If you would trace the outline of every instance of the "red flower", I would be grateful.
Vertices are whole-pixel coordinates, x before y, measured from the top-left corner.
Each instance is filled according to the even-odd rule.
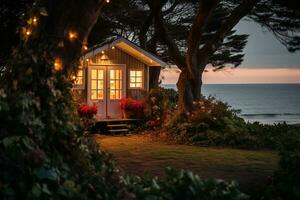
[[[97,107],[95,106],[82,105],[78,108],[78,112],[81,117],[84,116],[89,116],[93,117],[92,116],[97,114]]]
[[[141,102],[133,99],[131,98],[122,98],[120,101],[120,108],[123,110],[130,111],[139,112],[143,111],[145,106],[144,103]]]

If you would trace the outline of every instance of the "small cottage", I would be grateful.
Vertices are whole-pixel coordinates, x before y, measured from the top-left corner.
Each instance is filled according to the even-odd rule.
[[[156,56],[144,50],[140,47],[124,38],[118,37],[109,40],[88,50],[83,56],[75,82],[73,90],[76,95],[81,97],[81,101],[88,104],[97,106],[98,110],[96,117],[99,119],[122,119],[122,114],[119,103],[120,99],[129,97],[140,101],[144,100],[149,90],[157,85],[157,76],[159,76],[160,68],[166,66],[166,63]]]

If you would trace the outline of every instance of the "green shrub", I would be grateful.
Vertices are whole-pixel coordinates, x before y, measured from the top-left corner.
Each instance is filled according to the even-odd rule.
[[[300,141],[299,132],[290,131],[286,134],[289,134],[289,137],[285,137],[281,142],[279,166],[279,168],[274,174],[274,178],[273,185],[268,189],[272,191],[266,196],[273,200],[275,197],[279,197],[282,199],[300,199]]]
[[[178,97],[176,90],[170,89],[159,88],[161,87],[153,89],[152,88],[148,95],[145,104],[146,102],[145,114],[147,121],[147,127],[150,128],[154,128],[161,127],[166,120],[170,117],[173,110],[175,109]]]
[[[178,142],[199,145],[204,145],[227,146],[240,148],[255,149],[261,148],[272,149],[279,149],[283,140],[286,138],[292,137],[290,131],[300,139],[300,131],[299,127],[285,124],[265,125],[258,123],[246,123],[242,118],[238,116],[239,111],[233,109],[227,104],[217,100],[212,97],[204,98],[204,96],[200,102],[194,102],[194,111],[190,113],[186,113],[185,115],[179,115],[175,114],[168,123],[166,127],[170,138]]]
[[[247,125],[243,119],[238,116],[238,110],[231,109],[229,105],[220,101],[218,101],[212,97],[204,98],[204,96],[200,102],[194,102],[194,111],[190,113],[186,113],[185,115],[180,115],[174,116],[172,120],[170,120],[167,126],[169,134],[177,141],[185,143],[199,144],[214,145],[223,145],[245,148],[249,147],[253,147],[253,144],[256,144],[255,137],[250,135],[247,129]]]
[[[178,171],[168,168],[166,171],[166,177],[162,180],[157,178],[153,179],[147,178],[142,179],[139,177],[128,177],[125,179],[123,181],[129,193],[128,195],[133,196],[137,199],[157,199],[180,200],[192,200],[196,199],[209,200],[243,200],[248,199],[247,195],[240,192],[236,183],[235,182],[227,183],[223,181],[219,180],[202,180],[196,175],[189,171],[183,171],[185,170]]]

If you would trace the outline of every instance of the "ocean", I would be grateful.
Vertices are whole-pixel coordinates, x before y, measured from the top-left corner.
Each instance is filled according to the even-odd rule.
[[[288,124],[300,124],[300,84],[207,84],[202,87],[203,94],[206,96],[210,95],[229,104],[235,109],[240,109],[241,111],[240,116],[244,118],[246,121],[253,122],[257,121],[264,124],[270,124],[286,122]],[[176,84],[164,84],[163,87],[176,89]]]

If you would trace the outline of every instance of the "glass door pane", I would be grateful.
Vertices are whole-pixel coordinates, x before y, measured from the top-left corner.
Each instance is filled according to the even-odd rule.
[[[102,69],[91,69],[91,100],[103,100],[104,98],[104,70]]]
[[[118,69],[111,69],[109,73],[109,81],[110,87],[109,94],[110,100],[117,100],[122,98],[122,89],[123,91],[122,84],[122,70]]]

